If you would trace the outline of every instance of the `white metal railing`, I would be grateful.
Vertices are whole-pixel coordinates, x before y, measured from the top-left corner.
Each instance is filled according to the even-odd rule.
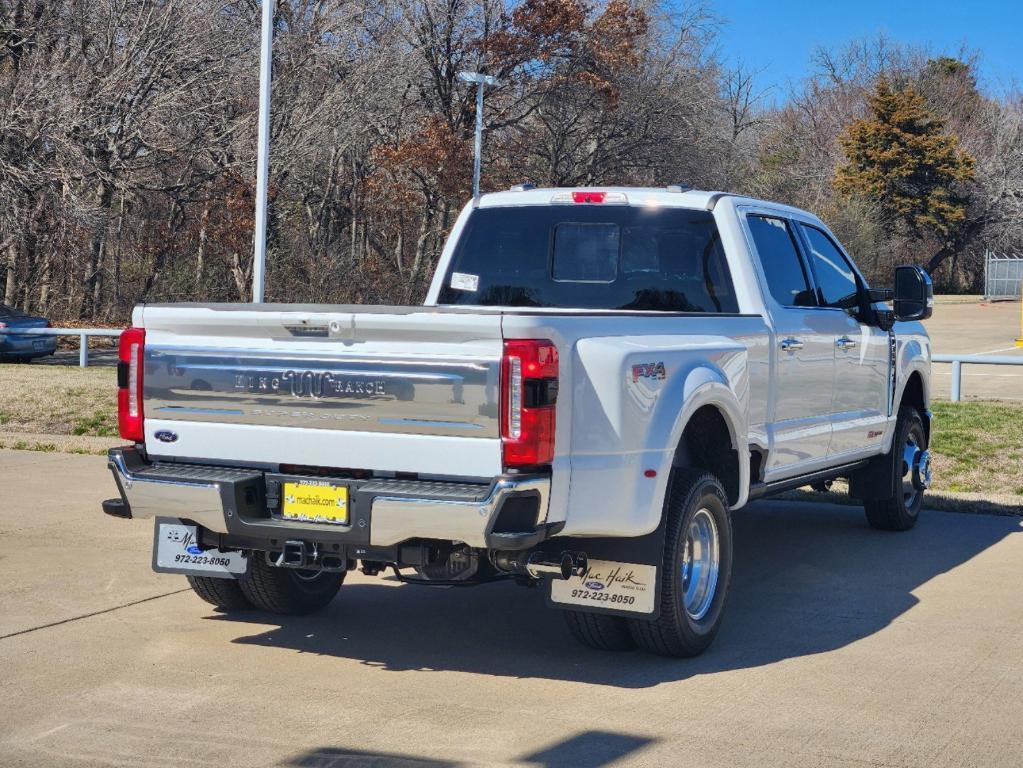
[[[1018,366],[1023,365],[1023,356],[995,355],[961,355],[935,354],[931,356],[933,362],[944,363],[951,363],[952,369],[951,394],[950,398],[952,402],[959,402],[961,398],[962,364],[999,365],[1013,365]]]
[[[13,335],[68,336],[80,336],[79,367],[87,367],[89,354],[88,343],[88,337],[92,336],[107,337],[119,337],[122,331],[118,329],[72,328],[0,328],[0,334]]]

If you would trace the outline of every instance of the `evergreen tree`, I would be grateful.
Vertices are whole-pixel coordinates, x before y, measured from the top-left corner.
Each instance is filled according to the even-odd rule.
[[[929,113],[921,95],[911,85],[897,90],[882,75],[870,100],[870,117],[852,122],[838,138],[847,161],[836,170],[835,188],[848,196],[864,198],[880,206],[881,210],[919,239],[931,234],[948,241],[966,217],[966,202],[961,186],[973,178],[975,159],[960,149],[957,136],[945,132],[943,122]]]

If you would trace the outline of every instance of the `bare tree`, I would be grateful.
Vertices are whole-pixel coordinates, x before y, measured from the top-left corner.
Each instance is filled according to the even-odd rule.
[[[1018,93],[986,95],[976,88],[976,60],[968,50],[942,59],[879,37],[815,55],[813,75],[786,95],[761,93],[756,70],[724,66],[715,52],[719,21],[701,4],[666,4],[648,0],[608,0],[594,6],[581,0],[278,0],[275,36],[267,297],[283,301],[419,301],[456,213],[469,194],[475,94],[456,79],[461,68],[494,74],[502,83],[487,94],[483,187],[488,190],[523,181],[568,185],[682,183],[754,193],[811,208],[827,218],[871,273],[883,277],[896,259],[913,257],[966,286],[980,272],[974,255],[987,246],[1010,249],[1023,245],[1023,100]],[[246,300],[251,278],[259,5],[249,0],[0,0],[0,300],[64,319],[123,322],[137,300]],[[842,153],[836,138],[849,122],[861,116],[876,77],[882,73],[896,82],[912,83],[978,162],[966,224],[947,242],[922,242],[893,232],[873,201],[843,199],[831,183]]]

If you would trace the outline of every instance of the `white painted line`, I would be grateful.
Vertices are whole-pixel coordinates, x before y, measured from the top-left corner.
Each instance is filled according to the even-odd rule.
[[[1001,352],[1012,351],[1023,351],[1023,348],[1014,345],[1013,347],[1004,348],[986,351],[978,354],[992,354]]]

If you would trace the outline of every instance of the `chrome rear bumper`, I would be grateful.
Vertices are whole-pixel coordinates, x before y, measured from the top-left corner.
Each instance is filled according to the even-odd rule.
[[[524,549],[547,537],[550,479],[547,475],[499,476],[489,484],[380,479],[343,481],[350,487],[352,506],[350,525],[329,525],[286,520],[274,516],[266,501],[266,473],[262,470],[186,464],[149,464],[134,446],[110,449],[108,463],[121,494],[121,503],[108,502],[103,506],[110,515],[135,518],[173,517],[192,521],[210,531],[249,539],[308,538],[354,545],[391,547],[414,538],[460,542],[476,548]],[[536,508],[532,524],[515,526],[523,517],[521,508],[512,514],[509,504],[513,500],[525,500],[528,518]]]

